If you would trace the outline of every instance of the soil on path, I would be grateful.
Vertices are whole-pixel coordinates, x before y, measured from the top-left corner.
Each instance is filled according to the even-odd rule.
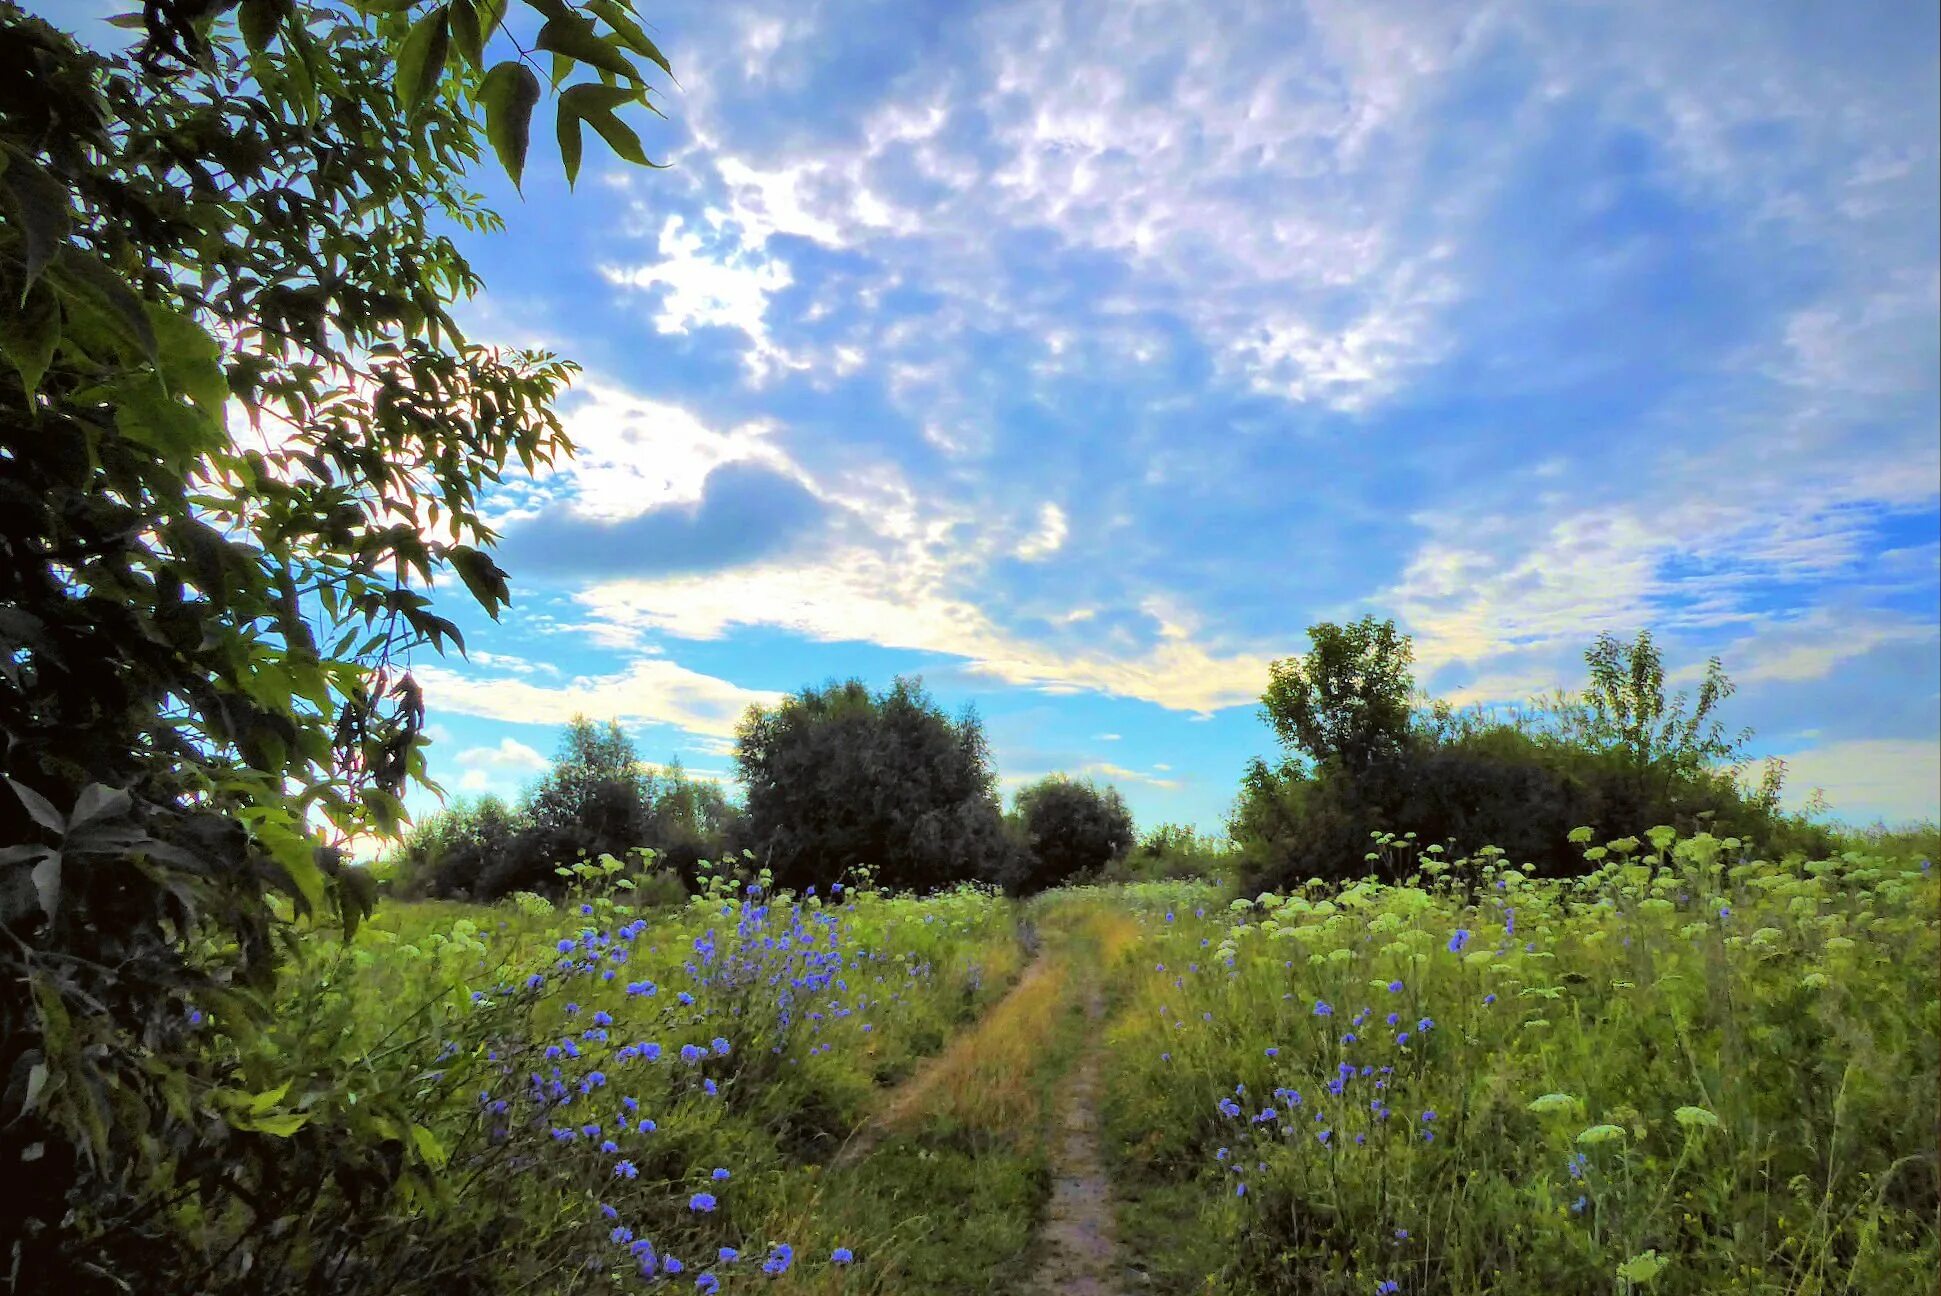
[[[1098,1102],[1100,1048],[1096,1033],[1103,1016],[1103,997],[1095,982],[1087,990],[1088,1039],[1062,1089],[1062,1108],[1058,1115],[1051,1152],[1054,1189],[1040,1241],[1041,1258],[1027,1290],[1034,1296],[1123,1296],[1126,1261],[1116,1239],[1112,1195],[1100,1148]]]

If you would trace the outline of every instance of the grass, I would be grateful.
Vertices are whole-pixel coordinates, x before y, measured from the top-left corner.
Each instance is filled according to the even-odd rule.
[[[1102,1120],[1122,1242],[1154,1293],[1259,1296],[1394,1292],[1462,1296],[1596,1292],[1804,1296],[1932,1290],[1940,1263],[1934,1123],[1941,1058],[1936,881],[1912,860],[1861,851],[1821,862],[1746,860],[1735,843],[1662,836],[1608,846],[1590,878],[1540,882],[1490,854],[1445,863],[1427,855],[1408,885],[1355,884],[1235,900],[1202,883],[1155,882],[1054,892],[1023,905],[975,890],[916,900],[863,892],[833,904],[719,890],[679,907],[633,910],[622,892],[554,905],[389,905],[349,944],[321,937],[300,951],[274,1028],[254,1036],[209,1022],[206,1047],[232,1050],[259,1092],[243,1095],[300,1176],[352,1146],[388,1147],[402,1173],[386,1197],[360,1197],[356,1179],[319,1176],[300,1219],[180,1213],[171,1224],[215,1258],[250,1254],[228,1291],[296,1285],[346,1292],[600,1292],[710,1272],[727,1292],[776,1283],[800,1292],[968,1296],[1024,1289],[1048,1198],[1061,1082],[1088,1041],[1102,1042]],[[793,1247],[786,1279],[758,1270]]]

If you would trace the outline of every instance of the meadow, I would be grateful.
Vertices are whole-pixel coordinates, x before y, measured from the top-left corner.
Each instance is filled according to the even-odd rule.
[[[1492,851],[1454,861],[1386,835],[1370,844],[1408,877],[1242,897],[1194,880],[1064,888],[1020,902],[974,886],[920,898],[869,887],[772,896],[760,876],[715,874],[701,895],[649,904],[636,867],[581,863],[567,901],[390,902],[350,938],[304,942],[269,1029],[210,1033],[262,1087],[234,1098],[233,1124],[278,1145],[289,1177],[273,1220],[238,1196],[230,1215],[170,1219],[208,1259],[209,1290],[585,1292],[675,1283],[680,1290],[917,1293],[1146,1290],[1173,1293],[1921,1292],[1937,1278],[1937,888],[1927,861],[1858,852],[1816,862],[1754,860],[1735,841],[1660,832],[1594,848],[1588,877],[1540,881]],[[1054,1284],[1042,1228],[1070,1144],[1053,1136],[1074,1102],[1097,1108],[1102,1243]],[[369,1195],[341,1162],[340,1137],[404,1160],[400,1191]],[[306,1182],[303,1167],[334,1154],[331,1173]],[[1081,1064],[1097,1071],[1096,1090],[1071,1083]]]

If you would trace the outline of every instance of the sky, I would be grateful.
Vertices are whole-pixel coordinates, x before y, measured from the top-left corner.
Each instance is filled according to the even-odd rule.
[[[1596,635],[1652,629],[1686,682],[1716,653],[1740,687],[1724,716],[1789,763],[1792,804],[1819,788],[1843,818],[1901,820],[1941,813],[1941,79],[1935,5],[1773,3],[992,3],[678,2],[643,6],[680,79],[640,132],[662,171],[631,169],[594,146],[573,193],[539,129],[523,195],[484,170],[477,177],[506,230],[460,240],[488,288],[461,313],[476,340],[550,347],[585,366],[563,410],[578,458],[491,500],[516,603],[495,625],[448,596],[472,655],[417,663],[433,721],[432,772],[452,794],[514,793],[542,770],[572,713],[620,720],[646,758],[725,777],[742,710],[830,678],[918,674],[946,708],[978,707],[1006,788],[1058,770],[1116,784],[1140,819],[1219,827],[1247,759],[1275,751],[1257,707],[1270,660],[1303,652],[1309,624],[1377,613],[1413,634],[1421,685],[1454,702],[1509,702],[1585,680],[1582,652]]]

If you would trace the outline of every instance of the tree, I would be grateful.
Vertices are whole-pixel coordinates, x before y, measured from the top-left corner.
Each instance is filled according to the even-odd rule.
[[[497,228],[462,181],[488,142],[517,181],[541,84],[496,3],[343,4],[278,0],[147,0],[134,50],[99,56],[10,3],[0,3],[0,662],[0,928],[0,1165],[38,1160],[0,1231],[16,1280],[30,1287],[175,1286],[155,1256],[124,1277],[116,1266],[160,1239],[164,1216],[142,1197],[175,1183],[256,1196],[287,1150],[215,1101],[229,1078],[185,1038],[192,1011],[240,1033],[264,1014],[280,946],[297,938],[271,897],[304,918],[354,921],[370,899],[369,880],[334,849],[353,835],[396,828],[405,781],[423,777],[423,698],[406,665],[414,649],[459,643],[425,591],[448,574],[494,615],[509,597],[478,497],[515,464],[528,471],[571,449],[551,406],[573,369],[550,355],[469,344],[450,310],[478,281],[438,223]],[[583,121],[624,158],[646,160],[616,109],[649,103],[645,68],[666,66],[623,0],[529,0],[544,22],[532,45],[554,55],[558,137],[569,178],[577,171]],[[193,1285],[211,1290],[242,1275],[201,1269]]]
[[[1270,682],[1262,698],[1264,714],[1284,746],[1305,751],[1316,764],[1332,762],[1357,773],[1399,752],[1408,739],[1412,709],[1412,646],[1408,637],[1397,632],[1393,621],[1367,616],[1345,627],[1326,621],[1309,628],[1310,650],[1303,658],[1280,659],[1270,664]]]
[[[547,893],[559,891],[562,883],[553,870],[582,857],[617,856],[652,843],[651,781],[642,768],[635,747],[614,721],[598,726],[584,716],[573,716],[552,767],[524,799],[523,829],[479,880],[479,895],[494,898],[519,890]]]
[[[953,720],[928,697],[918,680],[900,678],[887,690],[873,695],[859,679],[804,690],[773,707],[751,706],[737,730],[736,767],[746,791],[748,842],[784,887],[833,883],[861,864],[871,867],[879,881],[896,887],[927,888],[975,878],[1003,880],[1017,863],[1004,834],[983,726],[973,710]]]
[[[1028,892],[1056,886],[1081,874],[1098,871],[1124,856],[1134,843],[1133,819],[1117,789],[1053,774],[1018,791],[1014,805],[1029,855],[1028,868],[1016,888]]]

